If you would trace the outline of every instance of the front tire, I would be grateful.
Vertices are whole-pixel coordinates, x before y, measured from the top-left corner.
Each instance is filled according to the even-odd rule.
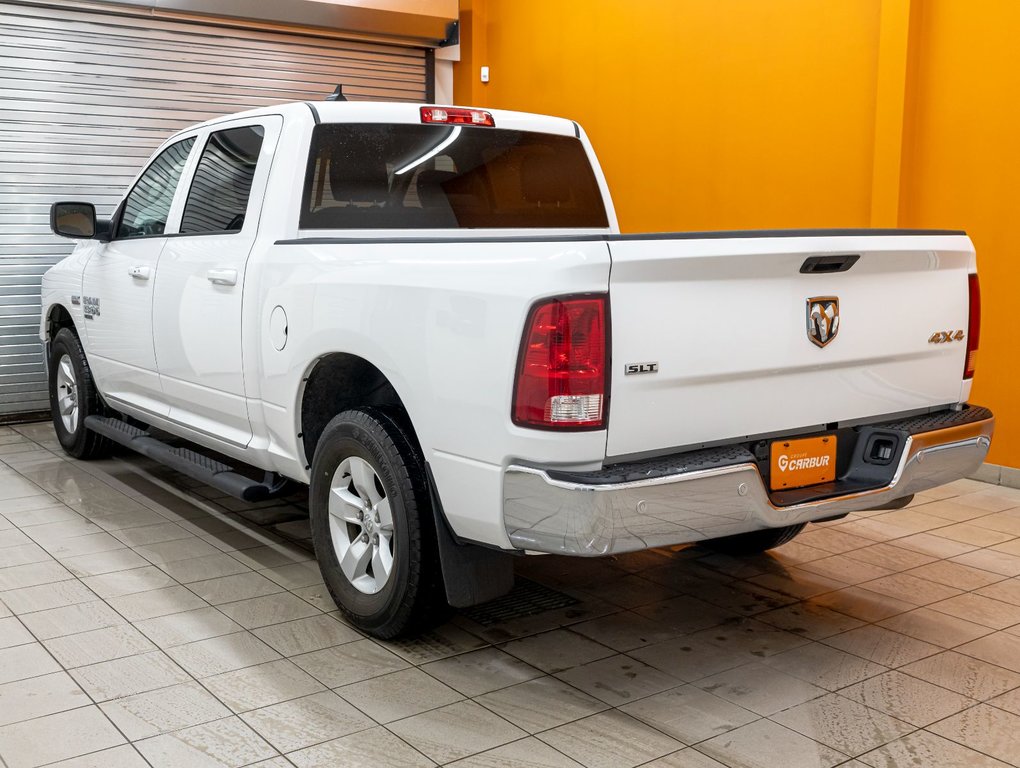
[[[806,524],[803,523],[786,527],[765,529],[701,542],[703,546],[727,554],[737,556],[744,556],[758,554],[780,546],[789,542],[803,530]]]
[[[431,504],[423,464],[412,442],[393,418],[377,409],[347,410],[330,421],[320,438],[314,457],[309,493],[312,538],[323,579],[335,603],[352,624],[377,638],[388,639],[421,631],[444,617],[446,609]]]
[[[104,457],[109,453],[111,444],[107,439],[87,429],[85,425],[86,418],[91,415],[101,415],[105,410],[97,389],[83,348],[77,335],[70,328],[62,328],[55,336],[50,346],[49,361],[49,394],[52,418],[57,438],[65,452],[76,459],[86,460]]]

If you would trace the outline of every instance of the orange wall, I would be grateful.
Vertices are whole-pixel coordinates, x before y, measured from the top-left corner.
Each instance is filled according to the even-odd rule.
[[[485,105],[569,116],[581,122],[592,139],[611,184],[622,226],[629,231],[818,225],[862,225],[868,222],[879,0],[820,2],[816,0],[721,1],[689,0],[644,0],[638,3],[602,0],[474,0],[474,15],[484,14],[487,51],[474,51],[486,61],[463,61],[455,78],[457,99]],[[481,86],[476,68],[484,63],[491,67],[491,83]],[[725,6],[740,12],[719,12]]]
[[[905,226],[946,226],[966,229],[977,247],[983,311],[980,351],[972,401],[991,406],[997,415],[997,431],[989,461],[1020,468],[1020,46],[1020,3],[1000,0],[928,0],[923,3],[916,30],[905,129],[900,222]]]
[[[462,0],[462,61],[454,68],[457,103],[557,114],[579,120],[590,136],[608,176],[623,231],[890,225],[966,228],[979,251],[984,302],[982,342],[973,400],[991,406],[1000,418],[989,461],[1020,468],[1020,396],[1017,335],[1020,256],[1009,251],[1014,210],[1020,211],[1020,79],[1020,3],[1004,0],[883,0],[735,0]],[[481,84],[477,70],[488,64],[492,82]]]

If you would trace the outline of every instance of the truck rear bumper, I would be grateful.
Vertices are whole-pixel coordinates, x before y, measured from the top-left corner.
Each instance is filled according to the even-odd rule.
[[[878,487],[780,506],[774,503],[752,454],[742,447],[709,450],[627,466],[623,473],[610,468],[596,473],[572,473],[515,465],[508,466],[504,480],[503,520],[509,539],[517,549],[580,556],[598,556],[711,539],[756,530],[830,518],[873,507],[968,476],[981,465],[989,448],[995,422],[990,410],[972,407],[877,425],[899,433],[905,438],[890,481]],[[680,471],[667,471],[671,464]]]

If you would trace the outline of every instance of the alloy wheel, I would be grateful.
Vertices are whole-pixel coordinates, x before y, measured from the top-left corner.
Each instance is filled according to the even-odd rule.
[[[59,414],[65,429],[69,434],[74,434],[78,427],[80,411],[78,400],[78,388],[74,368],[70,356],[65,353],[59,360],[56,372],[57,402]]]
[[[393,571],[394,530],[390,502],[377,472],[369,462],[361,457],[351,456],[342,461],[333,475],[328,502],[329,524],[332,541],[341,570],[354,587],[364,594],[376,594],[386,585]]]

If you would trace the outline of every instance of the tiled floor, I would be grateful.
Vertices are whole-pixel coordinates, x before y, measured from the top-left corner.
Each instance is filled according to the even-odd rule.
[[[382,643],[367,639],[338,619],[306,546],[307,526],[299,503],[240,504],[129,453],[96,464],[65,461],[47,424],[0,429],[0,765],[13,768],[53,764],[95,768],[239,766],[457,766],[464,768],[654,767],[863,766],[1020,766],[1020,491],[965,481],[931,492],[901,511],[864,513],[810,529],[777,552],[741,561],[686,547],[597,561],[538,557],[520,562],[518,575],[575,599],[574,605],[485,625],[463,614],[418,642]]]

